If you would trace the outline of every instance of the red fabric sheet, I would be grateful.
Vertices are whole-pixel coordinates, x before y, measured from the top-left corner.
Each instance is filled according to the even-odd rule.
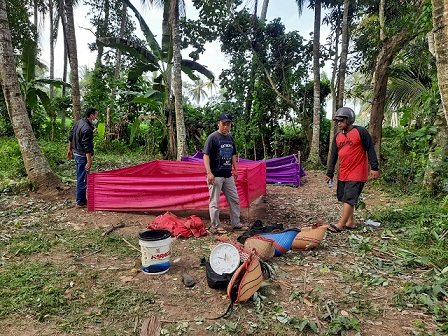
[[[186,218],[181,218],[177,216],[170,212],[166,212],[165,214],[157,216],[147,227],[152,230],[161,229],[170,231],[173,237],[179,237],[188,238],[194,235],[197,238],[207,235],[207,231],[201,218],[195,215],[192,215]]]
[[[209,191],[206,183],[205,169],[203,163],[196,163],[177,161],[157,160],[135,166],[119,169],[88,174],[87,186],[88,210],[133,211],[166,210],[208,210]],[[266,162],[239,162],[238,167],[238,175],[237,186],[241,208],[248,208],[253,200],[266,193]],[[221,194],[220,208],[228,208],[225,196]]]

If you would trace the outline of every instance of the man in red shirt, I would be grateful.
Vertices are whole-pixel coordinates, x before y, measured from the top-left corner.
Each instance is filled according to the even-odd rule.
[[[336,134],[333,142],[330,160],[327,173],[327,182],[332,181],[337,160],[339,159],[339,165],[337,189],[337,197],[340,202],[343,202],[343,212],[341,217],[337,224],[331,224],[328,230],[331,232],[340,232],[346,229],[353,229],[357,227],[354,221],[354,210],[365,183],[368,179],[370,162],[370,176],[374,179],[378,178],[379,174],[379,166],[372,139],[370,135],[366,129],[362,127],[353,125],[355,118],[355,114],[353,110],[347,107],[343,107],[337,110],[334,120],[337,124],[340,131]]]

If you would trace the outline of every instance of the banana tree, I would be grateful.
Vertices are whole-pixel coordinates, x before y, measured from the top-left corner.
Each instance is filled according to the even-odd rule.
[[[127,6],[131,9],[135,16],[146,39],[149,49],[144,46],[138,46],[126,39],[117,37],[113,37],[99,38],[97,42],[105,46],[118,49],[129,54],[135,59],[136,63],[130,70],[128,76],[128,82],[134,82],[145,72],[155,72],[159,75],[155,78],[153,88],[158,91],[164,94],[166,98],[164,104],[168,114],[169,129],[172,130],[172,96],[173,92],[172,85],[172,74],[174,62],[173,54],[173,50],[177,51],[176,54],[180,55],[180,48],[178,49],[179,38],[175,38],[177,30],[173,29],[178,23],[179,9],[179,0],[165,0],[163,4],[164,8],[162,26],[162,44],[160,45],[153,34],[142,16],[129,0],[124,0]],[[214,74],[202,65],[192,60],[180,59],[181,70],[193,80],[199,80],[197,74],[201,74],[205,76],[210,80],[214,80]],[[186,145],[185,134],[185,128],[182,111],[177,109],[182,105],[177,94],[176,113],[176,118],[177,140],[178,147]],[[175,149],[171,148],[170,152],[174,157]],[[173,135],[173,131],[170,131],[170,139]],[[180,72],[176,76],[180,77]],[[179,158],[179,150],[177,154]]]
[[[51,120],[51,138],[54,139],[54,134],[56,115],[51,103],[51,100],[48,94],[43,88],[44,85],[51,85],[57,87],[71,87],[69,84],[61,80],[42,78],[36,78],[36,67],[39,66],[37,58],[37,44],[33,41],[29,40],[25,45],[22,54],[21,60],[22,68],[22,72],[19,78],[20,88],[24,98],[27,110],[30,116],[38,107],[40,102]]]

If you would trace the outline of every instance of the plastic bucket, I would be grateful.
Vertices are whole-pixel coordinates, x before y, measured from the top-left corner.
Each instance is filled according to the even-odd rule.
[[[171,247],[172,240],[170,231],[164,230],[150,230],[139,233],[139,244],[141,248],[141,255],[142,270],[144,273],[153,275],[166,273],[169,269],[170,265]]]

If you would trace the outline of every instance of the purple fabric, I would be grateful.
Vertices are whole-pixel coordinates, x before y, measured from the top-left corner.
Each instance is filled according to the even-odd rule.
[[[301,182],[301,178],[305,176],[306,174],[302,166],[298,162],[296,155],[289,155],[284,157],[270,159],[266,160],[266,183],[279,184],[290,184],[295,186],[299,186]],[[203,162],[203,152],[198,151],[192,156],[183,156],[181,161],[196,162]],[[242,158],[238,158],[240,162],[250,162],[255,160],[250,160]]]

